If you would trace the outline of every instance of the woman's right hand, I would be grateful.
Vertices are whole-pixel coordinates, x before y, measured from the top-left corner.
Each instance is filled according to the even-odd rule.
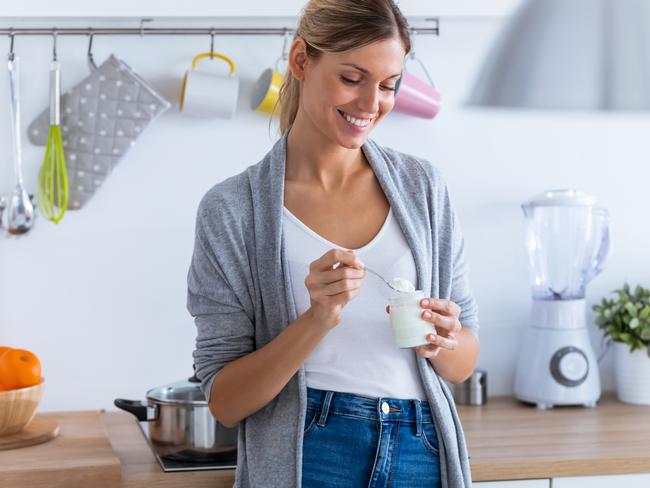
[[[353,250],[332,249],[310,264],[309,273],[305,279],[304,283],[309,292],[311,305],[310,312],[315,319],[327,329],[331,329],[340,323],[342,309],[349,301],[359,294],[360,288],[365,274],[364,265],[355,254]]]

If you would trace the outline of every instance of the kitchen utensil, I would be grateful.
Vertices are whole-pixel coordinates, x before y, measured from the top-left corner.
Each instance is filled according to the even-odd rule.
[[[279,93],[283,80],[283,75],[277,69],[271,68],[267,68],[260,75],[255,83],[252,91],[251,104],[251,108],[257,112],[264,113],[271,115],[277,112],[275,109],[279,98]]]
[[[0,436],[0,451],[4,450],[21,448],[43,443],[55,438],[59,433],[59,426],[55,419],[48,417],[44,417],[40,415],[36,415],[28,425],[18,432],[13,434]]]
[[[69,182],[69,210],[77,210],[83,207],[108,177],[145,129],[153,120],[170,108],[171,104],[160,95],[122,60],[111,54],[106,61],[69,91],[63,94],[60,100],[62,136]],[[29,126],[28,133],[31,142],[37,145],[46,145],[49,126],[49,110],[45,109]]]
[[[574,189],[547,191],[522,205],[526,223],[526,238],[533,295],[531,321],[524,334],[517,360],[514,393],[519,400],[536,404],[538,409],[547,409],[557,405],[572,405],[595,406],[601,392],[598,365],[589,337],[586,321],[586,285],[601,271],[611,251],[609,235],[609,218],[607,209],[596,207],[596,198]]]
[[[238,97],[239,81],[235,73],[235,64],[230,58],[222,54],[214,52],[208,52],[197,55],[192,62],[192,68],[186,72],[182,83],[180,101],[180,111],[186,114],[201,117],[232,118],[235,112]],[[229,75],[222,75],[196,69],[199,61],[208,57],[215,57],[223,60],[229,64]]]
[[[148,421],[148,433],[152,449],[159,455],[171,460],[226,460],[236,457],[237,437],[238,428],[227,428],[218,423],[209,410],[208,404],[200,388],[200,382],[194,375],[187,380],[174,383],[147,391],[146,401],[119,399],[114,400],[116,406],[135,415],[140,422]]]
[[[258,112],[273,115],[278,115],[277,106],[279,96],[279,92],[282,85],[284,75],[282,73],[286,70],[286,63],[288,59],[288,49],[290,38],[290,30],[285,30],[282,53],[280,57],[276,60],[274,68],[268,68],[261,73],[253,87],[251,101],[251,108]],[[281,63],[285,65],[281,67]]]
[[[8,58],[9,84],[10,90],[10,110],[12,122],[12,135],[14,158],[14,166],[16,178],[16,186],[9,200],[8,206],[7,229],[11,235],[22,235],[30,231],[33,226],[35,218],[35,210],[31,199],[24,187],[22,173],[22,157],[20,123],[19,84],[19,58],[13,52],[13,35],[11,41],[11,49]]]
[[[487,401],[487,372],[480,369],[476,369],[467,380],[459,384],[454,384],[454,396],[456,403],[466,405],[484,405]]]
[[[415,50],[415,33],[411,33],[411,49],[405,61],[405,66],[401,76],[397,81],[395,89],[395,103],[393,109],[394,111],[418,117],[432,119],[437,115],[440,109],[441,101],[441,96],[434,83],[425,65],[417,56]],[[419,64],[427,79],[428,83],[422,81],[407,71],[406,64],[409,60],[414,60]]]
[[[35,415],[37,407],[41,400],[44,388],[44,379],[42,379],[40,384],[28,387],[4,391],[0,391],[0,436],[8,435],[16,433],[20,431],[28,425]]]
[[[400,79],[400,85],[399,90],[395,98],[394,111],[417,117],[432,119],[437,115],[440,109],[441,101],[441,96],[434,85],[427,84],[408,72],[404,70]]]
[[[369,272],[374,275],[378,277],[389,287],[395,291],[400,292],[402,291],[400,290],[399,290],[395,287],[383,277],[383,276],[369,268],[364,266],[364,270]]]
[[[53,59],[50,70],[50,129],[45,154],[45,158],[39,174],[37,200],[41,213],[51,221],[58,224],[67,210],[68,204],[68,181],[61,135],[60,118],[60,64],[57,59],[56,46],[56,33],[54,33]],[[59,211],[54,211],[56,206]]]

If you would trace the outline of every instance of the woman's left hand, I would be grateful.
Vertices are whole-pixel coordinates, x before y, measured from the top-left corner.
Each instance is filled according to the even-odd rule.
[[[418,355],[425,358],[432,358],[437,356],[442,349],[455,350],[458,345],[456,335],[462,328],[459,318],[461,311],[460,307],[451,300],[427,298],[423,298],[420,302],[420,306],[424,309],[421,314],[422,318],[433,325],[434,331],[426,337],[428,344],[423,346],[419,346],[415,348]],[[389,306],[386,311],[389,312]]]

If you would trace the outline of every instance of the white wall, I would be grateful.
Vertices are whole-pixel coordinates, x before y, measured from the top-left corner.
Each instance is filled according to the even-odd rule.
[[[276,139],[269,136],[267,119],[248,110],[248,93],[259,71],[276,61],[283,39],[272,37],[218,37],[216,47],[235,58],[242,83],[238,114],[233,121],[197,121],[177,114],[179,82],[193,55],[208,48],[208,39],[189,37],[100,37],[95,40],[97,61],[115,52],[174,103],[174,108],[149,128],[84,210],[69,213],[58,227],[40,218],[31,234],[17,241],[0,237],[0,343],[34,350],[42,361],[48,389],[40,410],[111,408],[115,397],[142,398],[149,388],[190,376],[195,328],[185,308],[186,274],[192,250],[195,209],[200,198],[212,185],[258,162]],[[446,104],[433,122],[391,114],[371,136],[382,144],[427,158],[439,166],[448,179],[464,229],[473,287],[480,307],[482,348],[478,365],[488,371],[490,395],[511,393],[517,343],[526,323],[530,299],[519,203],[545,188],[575,186],[596,195],[612,214],[614,251],[609,267],[589,288],[589,305],[626,280],[648,284],[650,273],[650,229],[645,223],[650,201],[646,188],[650,175],[646,138],[650,120],[645,116],[608,116],[585,113],[504,113],[466,109],[462,103],[485,52],[501,24],[501,18],[443,20],[441,37],[418,36],[417,52],[431,69]],[[47,105],[49,38],[18,38],[15,45],[22,62],[23,122],[25,126]],[[87,74],[85,61],[86,39],[66,36],[58,41],[64,91]],[[0,169],[0,194],[10,193],[13,183],[6,76],[0,79]],[[36,191],[36,177],[44,149],[24,143],[26,185],[30,191]],[[613,388],[612,358],[608,355],[602,365],[605,390]],[[598,351],[600,334],[592,327],[593,339]],[[9,47],[3,38],[0,51]]]

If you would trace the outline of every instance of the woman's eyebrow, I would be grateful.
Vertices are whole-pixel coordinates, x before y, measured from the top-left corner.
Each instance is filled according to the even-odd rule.
[[[369,71],[355,64],[351,63],[340,63],[341,65],[350,66],[366,74],[369,74]],[[398,77],[402,74],[400,73],[398,73],[389,77],[389,79]]]

